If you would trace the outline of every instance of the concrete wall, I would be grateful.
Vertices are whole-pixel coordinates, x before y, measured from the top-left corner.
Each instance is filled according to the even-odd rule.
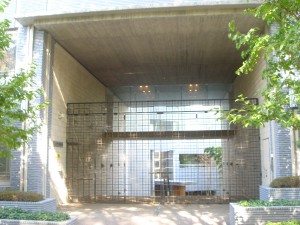
[[[243,93],[245,97],[254,98],[258,98],[258,101],[260,102],[264,101],[257,91],[265,86],[266,82],[261,79],[261,74],[266,65],[266,61],[260,60],[257,65],[254,69],[250,74],[237,77],[233,85],[233,93],[234,98]],[[270,128],[271,124],[269,123],[264,127],[260,127],[260,142],[261,140],[260,147],[261,149],[262,183],[266,185],[272,180],[271,162],[270,158],[272,153],[271,145],[272,145],[270,137]]]
[[[235,97],[242,93],[246,96],[249,97],[254,98],[258,98],[260,102],[263,100],[262,98],[257,91],[258,90],[264,87],[266,83],[261,78],[261,74],[267,63],[263,60],[259,60],[258,64],[257,65],[251,73],[247,75],[239,76],[236,78],[233,84],[233,92]]]
[[[278,124],[274,120],[270,122],[265,124],[265,126],[260,128],[260,141],[261,155],[262,177],[262,185],[268,185],[274,178],[279,177],[290,175],[292,170],[291,165],[291,146],[290,133],[289,129],[283,128]],[[236,97],[242,93],[247,97],[253,98],[258,98],[259,102],[263,102],[263,98],[259,95],[258,90],[262,89],[265,86],[266,82],[261,79],[261,74],[267,63],[263,60],[259,60],[259,61],[253,72],[248,75],[237,77],[233,85],[233,96]]]
[[[34,0],[19,0],[18,3],[19,4],[18,11],[17,15],[26,15],[64,13],[95,11],[119,10],[126,9],[150,8],[157,7],[165,7],[188,6],[194,6],[201,5],[205,6],[216,5],[240,5],[255,4],[259,4],[260,0],[251,0],[247,1],[243,0],[197,0],[199,1],[191,0],[159,0],[154,2],[149,0],[145,1],[133,0],[128,0],[124,1],[118,0],[102,0],[104,1],[86,0],[63,1],[57,0],[42,0],[38,1]]]
[[[230,139],[222,145],[223,149],[223,166],[224,188],[225,193],[233,198],[240,199],[241,197],[246,198],[257,199],[259,195],[259,185],[261,184],[261,180],[260,176],[261,172],[260,152],[259,133],[258,129],[253,128],[249,128],[245,129],[239,125],[234,127],[235,133],[234,137]]]
[[[66,176],[66,152],[67,108],[67,103],[76,102],[104,102],[106,97],[106,88],[99,82],[80,64],[57,43],[54,46],[53,77],[53,94],[51,102],[51,128],[49,147],[50,145],[50,160],[49,167],[52,191],[51,195],[56,194],[61,201],[65,201],[67,194],[64,179]]]

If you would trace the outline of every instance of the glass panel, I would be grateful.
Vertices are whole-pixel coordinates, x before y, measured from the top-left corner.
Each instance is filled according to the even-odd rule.
[[[0,179],[9,179],[10,175],[9,177],[9,172],[10,164],[9,166],[10,162],[10,159],[6,158],[0,158]]]

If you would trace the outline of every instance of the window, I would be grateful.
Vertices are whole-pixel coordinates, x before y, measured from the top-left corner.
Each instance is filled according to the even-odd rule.
[[[166,179],[173,180],[173,151],[171,150],[172,151],[160,152],[155,152],[154,155],[154,167],[155,179]]]
[[[156,131],[173,131],[174,129],[174,122],[172,121],[156,119],[151,119],[149,123],[153,125],[153,130]]]
[[[212,161],[210,155],[208,154],[179,154],[179,157],[180,167],[206,167],[211,166]]]
[[[3,180],[8,180],[10,177],[10,159],[8,158],[0,158],[0,179]]]

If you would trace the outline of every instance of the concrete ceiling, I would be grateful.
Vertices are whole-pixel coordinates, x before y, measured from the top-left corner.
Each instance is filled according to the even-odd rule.
[[[61,45],[102,83],[109,88],[114,88],[124,86],[151,85],[173,85],[195,83],[203,84],[216,83],[232,83],[235,77],[234,71],[238,68],[241,63],[240,55],[232,42],[228,38],[228,21],[235,19],[240,30],[245,31],[254,26],[265,27],[262,22],[241,14],[242,9],[238,7],[220,8],[183,7],[178,8],[118,11],[114,12],[96,13],[89,15],[82,14],[78,15],[66,15],[51,17],[36,18],[34,23],[37,28],[45,30],[51,34],[55,39]]]

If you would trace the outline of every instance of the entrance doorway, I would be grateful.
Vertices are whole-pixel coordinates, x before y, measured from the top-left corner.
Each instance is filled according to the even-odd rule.
[[[190,101],[165,101],[68,104],[67,149],[67,182],[70,200],[109,202],[171,202],[180,203],[184,201],[189,201],[195,203],[220,203],[238,199],[245,199],[258,197],[258,188],[261,181],[260,176],[260,154],[258,130],[253,128],[243,128],[231,125],[226,121],[218,120],[220,110],[228,110],[231,104],[231,100],[194,100]]]

